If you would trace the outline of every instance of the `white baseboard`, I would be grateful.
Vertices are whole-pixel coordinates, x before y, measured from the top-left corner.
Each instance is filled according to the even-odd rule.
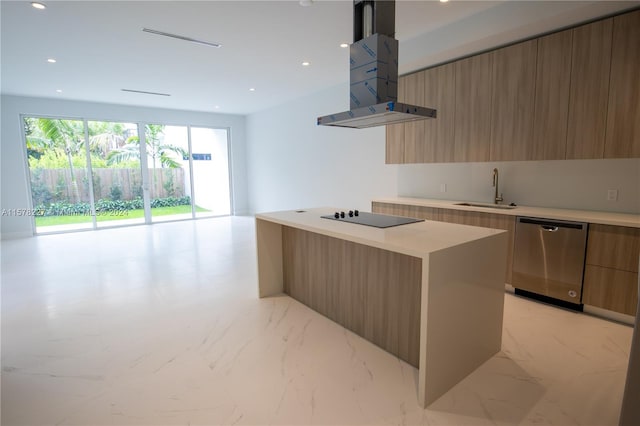
[[[5,233],[0,233],[0,240],[9,240],[26,238],[30,238],[34,236],[32,233],[28,232],[3,232]]]

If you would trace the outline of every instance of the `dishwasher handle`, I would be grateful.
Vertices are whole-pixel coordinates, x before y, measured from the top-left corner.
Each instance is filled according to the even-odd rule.
[[[579,222],[572,222],[564,221],[548,220],[526,217],[518,217],[517,222],[527,224],[540,225],[545,231],[552,232],[556,232],[560,228],[565,228],[581,230],[586,229],[587,224]]]

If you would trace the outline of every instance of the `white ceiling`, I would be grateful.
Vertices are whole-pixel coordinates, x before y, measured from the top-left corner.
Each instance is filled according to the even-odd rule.
[[[48,7],[43,11],[32,8],[29,1],[4,1],[0,3],[1,25],[1,91],[5,94],[71,99],[223,113],[250,114],[323,89],[348,82],[348,49],[340,48],[339,43],[352,41],[352,0],[315,0],[312,6],[302,7],[297,0],[283,1],[44,1]],[[396,6],[396,37],[400,43],[400,72],[405,73],[521,39],[640,5],[640,1],[455,1],[447,2],[398,0]],[[224,46],[218,49],[141,32],[144,27],[220,43]],[[122,88],[172,94],[168,97],[121,92]],[[300,66],[304,60],[312,62],[310,67]],[[46,58],[55,58],[57,63],[49,64]],[[345,109],[348,105],[348,96],[345,92]]]

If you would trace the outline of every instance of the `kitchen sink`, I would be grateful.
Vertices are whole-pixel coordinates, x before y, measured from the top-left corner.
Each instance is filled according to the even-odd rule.
[[[505,205],[493,204],[485,203],[463,202],[461,203],[456,203],[455,205],[465,206],[480,207],[484,208],[501,209],[513,209],[517,207],[515,206]]]

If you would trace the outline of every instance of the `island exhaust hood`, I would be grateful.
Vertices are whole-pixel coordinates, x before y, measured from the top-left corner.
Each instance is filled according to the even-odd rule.
[[[317,125],[323,125],[356,128],[364,128],[419,120],[436,117],[436,109],[397,103],[398,60],[398,41],[394,39],[395,31],[395,0],[354,0],[354,42],[350,47],[350,110],[317,118]]]

